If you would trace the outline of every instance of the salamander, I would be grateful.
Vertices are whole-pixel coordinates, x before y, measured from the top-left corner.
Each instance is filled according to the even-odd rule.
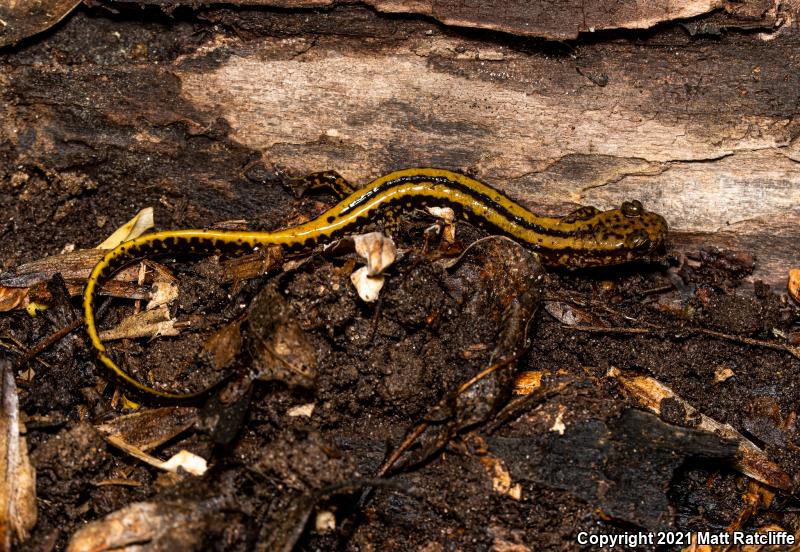
[[[667,233],[667,222],[659,215],[645,210],[640,201],[626,201],[617,209],[601,211],[593,207],[582,207],[564,217],[541,216],[533,213],[495,189],[471,177],[452,171],[434,168],[409,168],[382,176],[361,189],[353,190],[346,181],[331,171],[307,176],[310,182],[331,187],[344,197],[339,203],[312,220],[293,227],[272,232],[204,230],[200,229],[168,230],[145,235],[123,243],[108,252],[93,269],[86,285],[83,304],[87,333],[100,361],[120,379],[139,391],[167,399],[184,399],[204,393],[176,394],[154,389],[132,377],[112,360],[99,336],[94,315],[97,290],[116,271],[138,259],[152,255],[180,252],[194,253],[247,252],[264,245],[279,245],[291,251],[308,250],[357,230],[392,210],[431,206],[449,206],[463,219],[484,229],[511,237],[537,253],[545,265],[572,268],[615,265],[650,256],[663,244]]]

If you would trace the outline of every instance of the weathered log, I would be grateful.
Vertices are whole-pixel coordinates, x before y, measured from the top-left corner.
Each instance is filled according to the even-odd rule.
[[[435,165],[469,172],[499,187],[532,208],[560,214],[582,203],[607,208],[634,196],[669,219],[679,249],[711,244],[749,251],[758,260],[754,277],[782,288],[790,265],[796,264],[800,216],[800,146],[797,138],[798,34],[793,13],[750,2],[703,18],[641,33],[605,32],[562,45],[486,31],[463,32],[423,19],[399,19],[353,5],[319,12],[232,8],[198,9],[199,23],[165,19],[157,23],[104,19],[105,9],[79,11],[47,40],[2,54],[0,84],[7,110],[0,124],[0,148],[6,196],[19,199],[13,182],[38,182],[43,194],[55,194],[68,203],[57,212],[36,213],[35,197],[27,196],[0,209],[16,224],[18,252],[3,262],[35,258],[73,241],[90,246],[98,227],[109,229],[145,204],[160,207],[156,220],[166,228],[244,217],[269,228],[286,224],[290,202],[280,186],[263,184],[277,168],[295,175],[331,167],[358,183],[403,166]],[[539,13],[533,7],[511,25],[460,20],[456,9],[377,2],[378,9],[427,13],[439,19],[552,38],[577,36],[588,24],[571,13],[571,29],[542,21],[545,28],[521,31]],[[662,6],[607,8],[594,28],[639,27],[688,15],[666,4]],[[727,3],[699,2],[691,8],[700,14]],[[736,26],[758,27],[760,32],[722,32]],[[94,48],[92,56],[82,53],[78,37]],[[130,10],[132,5],[114,2],[104,8]],[[104,45],[100,39],[118,35],[117,44]],[[166,9],[177,3],[149,1]],[[95,230],[77,230],[76,221]]]

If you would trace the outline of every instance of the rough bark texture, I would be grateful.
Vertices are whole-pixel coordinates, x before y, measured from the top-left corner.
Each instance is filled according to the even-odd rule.
[[[517,0],[499,3],[468,0],[365,0],[365,4],[383,13],[416,14],[427,16],[448,25],[495,30],[516,35],[558,40],[577,39],[580,34],[612,29],[648,29],[663,22],[672,22],[708,14],[721,9],[728,17],[722,25],[740,28],[764,28],[783,23],[782,16],[787,8],[779,9],[778,3],[767,0],[752,0],[745,2],[718,0],[609,0],[602,2],[588,2],[576,0],[537,1]],[[240,0],[234,4],[294,9],[331,7],[349,3],[332,0]],[[143,4],[152,4],[172,9],[186,2],[165,0],[143,0]]]
[[[374,2],[375,9],[428,14],[441,21],[549,38],[571,38],[586,30],[648,27],[663,21],[657,30],[596,32],[564,45],[488,31],[452,29],[430,20],[385,15],[361,6],[334,6],[322,11],[223,7],[189,11],[175,2],[155,2],[141,21],[140,5],[113,2],[79,10],[49,34],[4,51],[0,81],[5,114],[0,122],[0,152],[4,171],[4,232],[16,228],[14,253],[2,259],[6,267],[75,242],[84,247],[147,204],[161,208],[155,220],[164,227],[204,224],[226,218],[247,218],[267,227],[286,223],[285,191],[278,186],[264,186],[275,168],[297,175],[313,170],[335,169],[358,184],[405,165],[436,165],[469,172],[501,188],[530,207],[558,213],[583,203],[605,208],[635,196],[668,218],[677,247],[692,250],[705,243],[747,251],[757,258],[755,277],[783,287],[789,266],[796,262],[800,215],[798,120],[800,41],[793,4],[704,2],[608,3],[590,13],[564,1],[555,10],[548,4],[510,5],[497,20],[462,3]],[[38,183],[44,193],[57,194],[64,202],[57,212],[37,212],[35,197],[14,197],[20,183]],[[705,18],[668,22],[711,11]],[[283,7],[316,5],[278,2]]]

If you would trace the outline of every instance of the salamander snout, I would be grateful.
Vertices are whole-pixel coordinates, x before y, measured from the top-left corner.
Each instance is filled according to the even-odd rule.
[[[647,211],[642,208],[641,213],[636,219],[630,219],[637,227],[630,235],[629,239],[633,250],[645,252],[654,251],[662,246],[666,239],[668,231],[668,226],[666,220],[661,216],[655,213]]]

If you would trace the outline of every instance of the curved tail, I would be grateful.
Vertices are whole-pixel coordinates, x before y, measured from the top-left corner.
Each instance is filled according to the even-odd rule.
[[[199,396],[207,392],[209,388],[190,393],[173,393],[156,389],[144,384],[127,373],[109,356],[97,330],[94,309],[99,288],[117,271],[130,263],[154,253],[173,250],[179,241],[185,240],[189,251],[203,253],[220,249],[220,243],[215,232],[203,231],[160,232],[143,236],[123,243],[106,253],[100,262],[96,265],[88,278],[84,294],[83,305],[86,328],[91,344],[96,351],[98,359],[120,379],[140,392],[170,400],[185,400]]]

